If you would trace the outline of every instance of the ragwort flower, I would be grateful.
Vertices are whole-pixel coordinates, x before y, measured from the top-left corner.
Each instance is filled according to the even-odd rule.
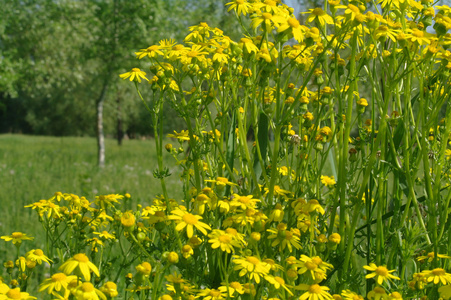
[[[333,297],[326,291],[330,290],[329,288],[325,286],[321,286],[317,284],[308,285],[306,284],[301,284],[295,287],[295,289],[301,290],[305,290],[306,292],[299,297],[299,300],[333,300]]]
[[[129,72],[124,73],[118,76],[123,79],[131,78],[130,79],[130,81],[138,81],[140,84],[141,82],[141,78],[145,79],[146,81],[150,81],[145,77],[146,75],[146,73],[138,68],[134,68]]]
[[[370,263],[369,266],[364,266],[364,269],[374,272],[365,276],[365,278],[374,278],[374,276],[376,281],[380,286],[385,281],[389,280],[391,281],[393,279],[400,280],[400,278],[389,273],[395,272],[394,271],[396,270],[388,270],[387,267],[383,266],[377,266],[373,263]]]
[[[35,238],[33,237],[28,236],[24,233],[20,232],[14,232],[9,236],[1,236],[1,239],[3,239],[8,242],[9,241],[13,241],[11,242],[15,245],[17,244],[19,245],[21,244],[23,240],[32,240]]]
[[[180,209],[175,209],[172,213],[172,215],[168,216],[168,220],[176,220],[178,223],[175,229],[178,231],[180,231],[186,228],[187,235],[188,239],[192,237],[194,232],[194,227],[205,235],[207,235],[207,230],[211,230],[210,226],[204,223],[199,221],[203,217],[189,213]]]
[[[67,276],[73,272],[79,276],[84,276],[85,280],[90,281],[91,277],[91,272],[100,277],[99,271],[97,267],[91,262],[90,262],[88,257],[84,253],[80,253],[75,255],[60,266],[59,270],[63,271]]]
[[[234,270],[240,270],[239,275],[241,277],[247,274],[250,280],[255,279],[256,284],[260,282],[260,277],[264,277],[264,276],[268,275],[271,268],[271,265],[265,262],[263,262],[255,256],[249,256],[243,257],[235,255],[233,257],[233,261],[235,265]]]

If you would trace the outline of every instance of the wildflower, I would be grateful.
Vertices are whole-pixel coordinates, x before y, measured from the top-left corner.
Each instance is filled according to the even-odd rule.
[[[211,238],[208,242],[212,244],[211,247],[214,249],[220,248],[222,252],[223,251],[228,253],[235,252],[234,247],[241,247],[240,243],[236,240],[235,240],[233,236],[221,230],[214,229],[213,232],[208,235]]]
[[[268,275],[269,276],[265,276],[265,280],[266,280],[273,285],[276,289],[280,289],[280,287],[281,287],[286,290],[289,294],[293,296],[293,294],[289,288],[291,288],[291,286],[287,285],[286,284],[283,278],[282,278],[278,276],[274,276]]]
[[[140,273],[143,274],[145,276],[149,276],[151,272],[152,268],[149,262],[144,262],[135,267],[135,268],[139,274]]]
[[[306,292],[299,297],[299,300],[333,300],[332,296],[327,292],[329,288],[325,286],[321,286],[317,284],[308,285],[306,284],[301,284],[295,287],[295,289],[301,290],[305,290]]]
[[[343,300],[365,300],[363,299],[365,298],[360,295],[356,294],[356,293],[349,290],[343,290],[341,294],[343,296]]]
[[[367,298],[370,300],[386,300],[388,295],[387,295],[385,290],[381,287],[380,286],[376,286],[373,290],[368,293]]]
[[[123,195],[115,194],[111,194],[107,195],[100,195],[95,197],[94,203],[99,206],[104,210],[106,207],[115,205],[112,203],[119,203],[118,199],[119,200],[121,200],[125,197]]]
[[[445,299],[450,299],[451,297],[451,285],[447,285],[440,287],[438,290],[440,294],[440,298],[441,297]]]
[[[394,291],[396,292],[392,292],[389,296],[389,299],[391,300],[395,300],[397,299],[402,300],[402,295],[398,292]]]
[[[243,50],[246,50],[245,53],[254,53],[256,54],[259,50],[252,40],[253,39],[245,38],[241,38],[238,44]]]
[[[154,45],[145,49],[141,49],[139,52],[135,52],[136,56],[138,59],[142,59],[143,57],[147,56],[150,58],[156,57],[156,56],[160,55],[164,56],[163,52],[160,51],[160,46],[156,45]]]
[[[310,213],[315,211],[321,213],[323,216],[325,212],[325,211],[316,199],[310,199],[306,205],[306,210],[309,214]]]
[[[331,264],[324,262],[320,257],[316,256],[312,258],[302,254],[298,264],[295,264],[296,267],[299,267],[298,274],[303,274],[307,271],[315,281],[319,282],[326,278],[326,272],[334,267]]]
[[[109,239],[114,240],[115,238],[115,236],[114,235],[107,232],[108,231],[103,231],[101,232],[93,232],[94,234],[99,235],[100,238],[107,240]]]
[[[178,263],[179,259],[179,257],[177,253],[173,251],[171,253],[170,251],[167,257],[168,262],[172,264],[174,264]]]
[[[207,230],[211,230],[210,226],[204,223],[199,221],[203,217],[189,213],[180,209],[176,209],[171,213],[173,214],[167,217],[171,220],[176,220],[178,224],[175,229],[178,231],[182,231],[186,227],[187,237],[190,238],[193,236],[194,231],[194,227],[205,235],[207,235]]]
[[[68,275],[75,271],[76,275],[84,277],[86,281],[90,281],[91,277],[91,272],[100,277],[99,271],[97,267],[91,262],[90,262],[88,257],[84,253],[80,253],[75,255],[60,266],[59,270],[63,272]]]
[[[231,2],[229,2],[224,5],[229,6],[227,10],[228,12],[232,10],[232,9],[236,11],[237,16],[242,15],[240,14],[246,15],[248,14],[250,7],[251,9],[251,4],[248,3],[247,0],[234,0]]]
[[[334,180],[334,176],[329,176],[331,177],[327,176],[321,175],[320,180],[321,178],[321,183],[322,183],[327,187],[333,187],[336,183],[335,178]]]
[[[270,246],[274,247],[279,245],[279,251],[283,251],[287,246],[290,253],[291,253],[293,247],[299,250],[301,248],[299,235],[294,234],[293,230],[286,230],[287,228],[286,224],[281,223],[277,225],[277,229],[273,228],[266,230],[273,234],[269,236],[268,235],[268,239],[275,239]],[[298,231],[298,229],[293,229]]]
[[[29,300],[36,299],[36,297],[31,297],[28,293],[20,291],[20,288],[16,288],[10,289],[6,284],[2,284],[1,286],[0,284],[0,291],[4,291],[4,293],[0,293],[0,300],[8,300],[12,299],[17,300]]]
[[[49,264],[53,261],[48,258],[48,257],[44,255],[43,251],[41,249],[37,249],[35,250],[31,250],[26,254],[26,258],[30,260],[35,261],[39,264],[43,263],[41,262],[43,261],[47,262]]]
[[[141,82],[141,78],[145,79],[146,81],[150,81],[145,77],[146,75],[146,73],[138,68],[134,68],[129,72],[124,73],[120,75],[119,76],[123,79],[125,79],[130,78],[130,82],[134,80],[139,82],[140,84]]]
[[[264,30],[268,30],[272,28],[274,27],[272,26],[279,26],[279,24],[284,22],[285,21],[284,17],[283,17],[279,15],[274,15],[268,12],[260,13],[262,12],[257,12],[257,16],[252,19],[252,21],[251,25],[253,29],[255,29],[262,24],[263,24],[263,26]]]
[[[369,266],[364,266],[364,269],[375,272],[371,273],[365,276],[365,278],[372,278],[376,277],[375,279],[378,284],[381,285],[384,281],[393,279],[400,280],[400,278],[389,273],[396,271],[394,270],[389,271],[385,266],[377,266],[373,263],[370,263]]]
[[[232,295],[236,292],[241,295],[244,294],[244,289],[241,283],[234,281],[229,283],[229,293]]]
[[[9,241],[13,241],[11,242],[15,245],[18,244],[18,247],[22,242],[24,240],[32,240],[35,238],[33,237],[28,236],[24,233],[20,232],[14,232],[9,236],[1,236],[1,239],[3,239],[8,242]]]
[[[183,246],[181,251],[182,255],[185,259],[187,259],[193,255],[194,255],[194,253],[193,248],[189,245],[188,244]]]
[[[255,279],[256,283],[260,283],[260,277],[264,277],[264,276],[268,275],[271,268],[270,264],[260,261],[257,257],[253,256],[249,256],[243,257],[235,255],[233,257],[233,261],[235,265],[234,270],[240,270],[239,275],[241,277],[247,274],[251,280]]]
[[[126,212],[122,214],[121,218],[121,222],[123,226],[127,228],[131,228],[135,225],[136,221],[136,218],[132,212]]]
[[[300,25],[299,21],[295,18],[288,18],[285,23],[280,24],[280,25],[277,30],[279,32],[290,31],[296,41],[301,42],[304,40],[304,30],[303,26]]]
[[[333,18],[330,16],[319,7],[318,7],[314,9],[309,9],[309,11],[304,13],[310,13],[309,17],[308,17],[306,22],[309,23],[315,20],[316,20],[323,26],[326,24],[324,23],[330,24],[334,24]]]
[[[434,282],[432,283],[437,284],[441,282],[443,285],[450,284],[451,284],[451,274],[447,273],[444,269],[440,268],[436,268],[432,270],[426,270],[422,271],[422,274],[424,274],[424,278],[429,282]]]
[[[202,290],[198,293],[198,297],[204,296],[203,297],[202,299],[207,300],[215,300],[226,299],[227,297],[227,287],[225,286],[221,286],[217,289],[211,289],[205,288],[207,289]]]
[[[100,289],[100,291],[108,297],[110,297],[110,298],[118,296],[117,285],[113,282],[109,281],[105,283],[104,284]]]
[[[92,283],[89,282],[85,282],[83,283],[77,287],[75,289],[73,293],[76,299],[77,300],[83,300],[87,299],[94,300],[98,300],[100,299],[105,300],[107,299],[105,295],[99,290],[94,287]]]
[[[428,262],[433,262],[431,261],[435,258],[433,257],[444,258],[451,258],[451,257],[446,255],[440,254],[435,255],[435,253],[434,252],[430,252],[425,256],[421,256],[417,257],[418,262],[419,261],[422,261],[427,259]]]
[[[39,291],[40,292],[47,290],[48,294],[54,294],[55,291],[65,295],[69,293],[68,285],[72,280],[76,280],[78,278],[74,275],[67,276],[66,274],[62,273],[57,273],[55,274],[54,274],[49,278],[43,281],[40,286]]]
[[[329,241],[336,244],[339,244],[341,240],[341,236],[337,233],[332,233],[329,237]]]

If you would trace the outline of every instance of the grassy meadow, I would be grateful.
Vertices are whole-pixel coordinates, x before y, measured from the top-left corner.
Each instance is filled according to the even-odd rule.
[[[34,211],[23,206],[37,201],[50,198],[55,192],[72,193],[92,199],[97,195],[116,193],[129,193],[132,197],[130,208],[138,203],[148,205],[155,196],[161,193],[161,187],[158,180],[154,178],[153,173],[156,167],[154,140],[124,140],[122,146],[118,146],[116,140],[106,139],[106,166],[102,169],[97,168],[96,139],[87,137],[51,137],[16,135],[0,135],[0,205],[2,209],[0,213],[0,235],[9,234],[13,231],[21,231],[33,236],[42,231]],[[167,179],[170,185],[179,183],[178,175],[175,174]],[[164,159],[169,161],[173,160],[168,153],[164,153]],[[5,249],[6,243],[0,243],[0,250]],[[35,239],[32,243],[41,246],[39,240]],[[174,189],[172,195],[176,196],[178,190]],[[167,166],[174,166],[172,162]]]

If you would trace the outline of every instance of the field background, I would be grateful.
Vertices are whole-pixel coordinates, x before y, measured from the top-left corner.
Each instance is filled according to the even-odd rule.
[[[72,193],[93,200],[96,195],[116,193],[131,193],[132,199],[128,204],[130,208],[134,207],[138,202],[144,206],[150,204],[153,198],[161,193],[161,188],[158,180],[154,178],[152,174],[156,167],[156,157],[153,139],[145,140],[125,140],[122,146],[118,146],[116,141],[112,139],[106,139],[106,167],[100,170],[97,165],[96,142],[95,138],[85,137],[49,137],[5,134],[0,136],[0,235],[8,235],[15,231],[21,231],[37,238],[33,241],[27,241],[27,249],[34,247],[42,247],[45,242],[38,239],[43,232],[35,212],[30,208],[23,208],[28,204],[52,197],[55,192]],[[179,184],[179,175],[171,168],[172,177],[167,178],[169,188],[173,197],[182,196],[181,190],[170,188]],[[4,255],[7,247],[9,251],[15,250],[9,244],[2,242],[0,246],[0,257]],[[173,159],[166,151],[164,157],[166,166],[175,166]]]

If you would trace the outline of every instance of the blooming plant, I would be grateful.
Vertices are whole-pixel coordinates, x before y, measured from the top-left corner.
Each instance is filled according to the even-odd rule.
[[[202,23],[191,27],[183,43],[167,39],[135,53],[143,65],[119,76],[133,82],[152,120],[158,157],[154,176],[160,180],[163,192],[148,206],[131,210],[126,204],[131,195],[102,195],[91,201],[78,195],[57,193],[54,197],[31,204],[47,233],[46,250],[32,250],[23,258],[21,243],[31,238],[18,232],[1,237],[7,242],[12,241],[18,250],[17,263],[6,261],[5,266],[10,282],[1,286],[0,299],[33,299],[23,291],[37,263],[50,266],[50,277],[40,283],[40,290],[59,299],[110,299],[122,295],[128,299],[418,299],[451,298],[449,206],[450,202],[450,155],[451,111],[449,107],[451,52],[447,50],[451,42],[451,7],[434,5],[430,0],[383,1],[375,2],[328,0],[323,6],[308,10],[305,24],[301,24],[292,8],[275,0],[235,0],[226,4],[229,11],[235,14],[245,34],[236,42],[219,29]],[[163,112],[172,108],[185,121],[186,129],[167,135],[176,146],[163,141]],[[172,155],[180,171],[172,175],[163,163],[164,150]],[[167,187],[167,176],[181,176],[181,186]],[[183,190],[184,199],[172,199],[170,191],[175,188]]]

